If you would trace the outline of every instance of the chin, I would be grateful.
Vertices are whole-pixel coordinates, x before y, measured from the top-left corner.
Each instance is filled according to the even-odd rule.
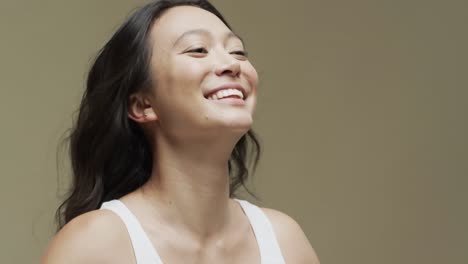
[[[205,118],[205,124],[214,129],[218,133],[227,133],[232,132],[238,134],[244,134],[250,130],[253,124],[253,115],[251,110],[249,107],[237,108],[230,108],[228,105],[228,108],[220,108],[218,107],[209,109],[204,116]]]
[[[248,132],[252,127],[253,121],[251,116],[247,117],[241,118],[238,118],[230,120],[222,120],[220,124],[222,130],[235,132],[237,134],[242,134],[242,135]]]

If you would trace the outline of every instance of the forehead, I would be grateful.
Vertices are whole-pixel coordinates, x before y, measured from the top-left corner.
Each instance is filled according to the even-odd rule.
[[[203,29],[210,32],[216,36],[223,35],[232,31],[215,15],[203,9],[192,6],[178,6],[169,9],[159,18],[155,22],[151,30],[152,39],[159,45],[171,44],[185,32],[196,29]]]

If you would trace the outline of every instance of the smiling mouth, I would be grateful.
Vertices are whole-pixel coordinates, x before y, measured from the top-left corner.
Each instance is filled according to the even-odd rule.
[[[222,89],[224,90],[220,90],[206,97],[205,98],[209,100],[220,100],[230,98],[232,98],[244,100],[244,95],[242,92],[242,91],[235,89]]]

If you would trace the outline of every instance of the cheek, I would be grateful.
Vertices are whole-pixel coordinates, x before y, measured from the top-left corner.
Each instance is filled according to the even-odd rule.
[[[244,68],[245,75],[248,82],[252,90],[252,92],[256,93],[258,86],[258,80],[259,82],[258,74],[256,70],[253,66],[253,65],[249,63],[248,62]]]
[[[159,65],[159,67],[155,67],[154,76],[156,76],[155,98],[154,101],[162,117],[170,116],[175,111],[182,114],[178,116],[187,116],[183,113],[190,111],[197,107],[200,101],[198,98],[202,98],[201,84],[207,71],[207,66],[199,61],[184,58],[173,58]]]
[[[190,59],[182,59],[178,60],[175,60],[172,68],[169,74],[173,84],[184,86],[180,88],[188,87],[193,86],[199,87],[201,82],[203,79],[208,69],[200,60]]]
[[[170,97],[176,100],[181,94],[186,96],[191,93],[200,93],[200,84],[206,72],[206,65],[204,65],[199,61],[187,59],[174,58],[174,59],[166,61],[155,73],[158,85],[157,90],[159,90],[162,97]]]

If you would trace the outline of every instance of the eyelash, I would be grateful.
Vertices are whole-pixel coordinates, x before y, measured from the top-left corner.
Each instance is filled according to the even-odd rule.
[[[189,50],[188,52],[192,53],[196,53],[200,52],[207,53],[207,50],[204,48],[197,48],[195,49]],[[231,52],[234,54],[246,57],[248,57],[248,53],[245,51],[233,51],[235,52]]]

